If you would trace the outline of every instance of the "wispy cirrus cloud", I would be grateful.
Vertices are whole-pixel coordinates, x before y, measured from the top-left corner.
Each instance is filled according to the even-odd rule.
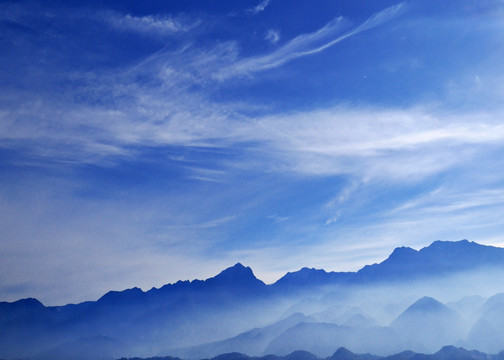
[[[278,150],[292,149],[310,156],[316,154],[329,155],[337,150],[326,147],[317,151],[316,146],[305,135],[289,133],[291,144],[285,137],[290,131],[282,116],[266,118],[250,118],[240,113],[233,104],[227,105],[215,103],[209,100],[204,87],[202,91],[187,90],[192,86],[212,82],[214,77],[229,76],[279,66],[296,57],[319,52],[345,38],[386,21],[398,13],[402,6],[398,5],[376,14],[362,24],[338,37],[346,22],[342,17],[336,19],[315,32],[298,36],[272,54],[240,60],[238,48],[234,42],[225,42],[209,49],[195,49],[191,45],[176,51],[163,49],[133,66],[124,69],[99,73],[71,74],[81,85],[71,89],[68,97],[38,96],[32,102],[29,98],[22,100],[23,107],[10,107],[1,113],[3,130],[2,139],[6,146],[21,142],[32,145],[38,154],[58,157],[58,153],[71,161],[96,162],[111,157],[132,155],[132,147],[151,146],[223,146],[250,141],[266,142]],[[120,28],[157,33],[170,33],[186,30],[189,26],[174,18],[145,16],[141,17],[113,14],[108,21]],[[306,118],[301,114],[294,115],[300,123],[304,123]],[[324,117],[323,112],[306,114],[307,116]],[[71,97],[81,99],[77,105]],[[42,138],[44,145],[37,146]],[[303,150],[298,146],[304,143]],[[56,126],[60,131],[53,131]]]
[[[337,17],[323,27],[316,31],[311,33],[300,35],[293,39],[271,54],[253,57],[244,59],[216,72],[214,78],[221,80],[236,76],[245,76],[253,73],[278,67],[294,59],[318,53],[348,38],[384,23],[390,20],[399,14],[404,5],[402,3],[397,5],[390,7],[375,14],[359,25],[343,33],[344,30],[348,28],[348,22],[342,17]]]
[[[331,55],[325,50],[399,16],[406,6],[401,4],[384,10],[355,26],[348,18],[337,18],[316,30],[278,43],[276,51],[264,54],[251,47],[245,57],[239,47],[251,28],[243,28],[242,36],[205,37],[190,31],[199,20],[167,15],[125,15],[115,11],[108,19],[102,9],[69,19],[61,9],[48,14],[16,5],[3,19],[32,27],[30,34],[9,28],[20,44],[28,44],[24,66],[15,52],[12,70],[29,73],[30,86],[12,85],[15,75],[0,84],[0,142],[2,161],[0,225],[9,240],[2,242],[2,273],[20,273],[4,285],[15,286],[44,273],[43,298],[56,301],[55,296],[65,285],[63,299],[72,299],[72,286],[84,282],[101,284],[91,292],[96,297],[106,290],[141,285],[144,289],[182,278],[206,277],[239,260],[271,278],[306,265],[338,270],[355,270],[361,265],[384,259],[395,245],[423,245],[435,239],[495,239],[502,231],[500,215],[504,210],[501,167],[504,150],[503,108],[500,101],[502,68],[498,55],[489,71],[483,66],[454,72],[446,95],[461,103],[476,99],[484,106],[468,108],[425,102],[420,93],[413,102],[396,105],[360,94],[344,104],[322,74],[319,90],[333,93],[331,100],[318,102],[320,93],[308,94],[299,107],[268,105],[252,99],[269,84],[260,71],[278,68],[300,57]],[[418,29],[408,21],[400,23],[396,29],[357,45],[376,43],[378,48],[389,45],[388,36],[404,36],[406,42],[433,20],[421,21]],[[159,51],[118,58],[132,33],[148,35]],[[91,24],[110,37],[96,46],[93,38],[80,42]],[[421,59],[426,78],[440,73],[427,71],[433,62],[422,56],[427,48],[421,47],[407,59]],[[402,79],[403,73],[374,83],[373,94]],[[368,71],[366,65],[341,62],[337,71]],[[68,268],[68,258],[75,273],[59,284],[50,283]],[[158,40],[173,36],[180,40],[161,48]],[[353,47],[356,53],[374,58],[375,52]],[[482,62],[459,49],[459,54],[468,62]],[[22,185],[14,168],[29,173]],[[379,73],[389,57],[383,56],[374,68]],[[264,46],[264,27],[253,35]],[[44,29],[51,29],[49,43],[40,43],[43,38]],[[258,14],[270,4],[265,0],[257,8]],[[42,60],[32,64],[34,49]],[[437,91],[437,77],[427,89]],[[282,94],[269,94],[276,100],[282,101]],[[488,108],[488,98],[494,99],[495,106]],[[278,41],[273,32],[266,41]],[[89,293],[76,298],[89,299]],[[138,49],[128,48],[128,55]]]
[[[266,40],[270,41],[272,44],[276,44],[280,39],[280,32],[272,29],[271,29],[266,33],[265,40]]]
[[[127,14],[126,15],[115,13],[110,13],[104,16],[104,20],[111,24],[115,28],[121,30],[131,31],[148,34],[163,35],[169,35],[180,32],[185,32],[197,26],[198,22],[190,22],[186,19],[183,19],[179,17],[155,15],[138,16],[134,16]]]
[[[257,14],[265,10],[268,5],[269,5],[270,1],[271,0],[262,0],[259,4],[254,7],[250,9],[248,9],[248,12],[250,12],[254,14]]]
[[[203,146],[228,148],[239,143],[262,151],[250,152],[251,163],[266,163],[277,171],[322,175],[351,174],[364,178],[387,178],[394,179],[419,178],[443,171],[500,146],[504,138],[504,127],[500,120],[502,113],[482,111],[462,114],[453,109],[446,113],[435,107],[385,108],[340,106],[302,111],[251,116],[243,113],[239,104],[214,102],[208,97],[207,84],[213,87],[212,76],[220,71],[227,73],[234,66],[279,66],[297,54],[318,51],[329,44],[328,39],[337,32],[345,21],[338,19],[314,33],[299,36],[270,56],[240,60],[238,48],[234,42],[221,43],[212,48],[196,49],[190,45],[175,51],[161,50],[133,66],[102,73],[84,73],[79,76],[80,87],[69,89],[68,97],[39,95],[36,99],[22,98],[20,105],[4,108],[0,114],[0,139],[4,147],[14,147],[20,144],[41,156],[77,162],[96,163],[133,156],[145,146],[152,147],[174,146],[185,147]],[[400,11],[401,5],[382,11],[349,33],[355,33],[384,21]],[[217,180],[212,176],[194,175],[204,180]],[[77,104],[75,98],[83,99]]]
[[[398,109],[365,108],[357,110],[340,107],[286,114],[251,117],[237,114],[231,105],[219,106],[199,97],[191,97],[183,93],[170,99],[165,98],[164,92],[156,87],[152,89],[135,88],[135,95],[114,111],[85,106],[69,109],[57,104],[38,103],[31,108],[25,104],[24,113],[2,112],[2,140],[4,144],[22,141],[25,145],[42,141],[44,146],[36,147],[39,156],[62,157],[74,161],[94,162],[113,157],[132,156],[144,146],[215,147],[229,148],[235,145],[246,144],[249,149],[258,148],[259,152],[250,152],[248,157],[255,163],[264,162],[275,171],[319,175],[352,174],[364,179],[381,178],[400,180],[422,178],[465,163],[489,151],[496,151],[504,141],[504,128],[498,114],[473,113],[469,114],[445,113],[428,108]],[[51,120],[40,122],[33,128],[32,117]],[[74,120],[69,124],[64,121],[69,116]],[[57,125],[61,130],[55,133],[52,128]],[[84,134],[82,128],[88,129]]]

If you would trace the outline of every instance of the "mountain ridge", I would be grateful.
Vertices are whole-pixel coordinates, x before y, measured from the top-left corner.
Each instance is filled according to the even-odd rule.
[[[365,354],[355,353],[344,347],[338,348],[331,356],[325,357],[319,357],[307,351],[302,351],[298,350],[284,356],[271,355],[257,356],[249,356],[245,354],[237,352],[221,354],[204,360],[504,360],[504,351],[494,354],[489,354],[473,350],[466,350],[465,348],[448,345],[443,347],[435,353],[421,353],[408,350],[386,356],[381,356],[370,354]],[[130,358],[123,357],[116,360],[182,360],[181,358],[169,356],[141,358],[138,357]]]
[[[427,330],[433,324],[456,335],[445,340],[452,343],[460,338],[486,351],[500,345],[500,338],[495,336],[498,345],[484,340],[489,331],[500,328],[499,321],[504,318],[504,312],[500,312],[501,296],[493,298],[480,322],[471,331],[467,339],[460,331],[460,318],[433,299],[421,298],[415,306],[430,314],[426,321],[416,319],[413,310],[406,311],[405,321],[392,327],[378,327],[372,324],[365,312],[344,305],[352,298],[359,299],[360,292],[369,288],[371,284],[381,291],[389,286],[394,286],[401,291],[419,279],[429,286],[433,285],[432,279],[488,266],[498,267],[494,275],[500,275],[504,268],[504,249],[478,244],[465,240],[457,242],[436,242],[419,250],[403,247],[397,248],[381,263],[366,266],[355,272],[329,272],[320,269],[304,268],[287,274],[273,284],[267,285],[255,276],[251,268],[238,263],[205,280],[180,281],[145,291],[137,287],[119,291],[109,291],[97,300],[62,306],[45,306],[34,298],[0,303],[0,358],[26,358],[35,356],[48,349],[66,349],[59,347],[77,340],[87,346],[93,342],[105,349],[120,347],[102,339],[116,339],[126,344],[133,343],[138,354],[153,354],[168,349],[195,349],[203,351],[218,349],[276,348],[284,356],[291,346],[298,346],[309,332],[320,331],[320,345],[312,345],[326,355],[332,350],[332,336],[352,346],[356,345],[352,339],[359,334],[366,334],[363,349],[375,349],[378,342],[383,344],[398,333],[409,334],[420,341],[442,345],[443,336]],[[286,330],[282,327],[268,328],[264,327],[288,316],[292,311],[317,316],[318,323],[302,322]],[[400,311],[397,304],[389,303],[388,307],[369,308],[382,324],[390,324]],[[465,276],[458,276],[469,289],[478,284]],[[299,341],[285,345],[285,334],[295,335]],[[422,351],[422,344],[408,344],[411,350]],[[388,344],[384,352],[395,351]],[[419,332],[411,331],[417,325]],[[446,287],[441,281],[437,286]],[[498,305],[495,311],[492,301]],[[279,335],[279,328],[285,331]]]
[[[458,241],[435,241],[429,245],[418,250],[403,246],[395,248],[389,256],[381,262],[365,266],[355,272],[340,272],[304,267],[297,271],[288,272],[272,284],[266,284],[255,276],[251,268],[238,262],[234,265],[223,270],[213,277],[205,279],[182,280],[145,291],[137,287],[120,290],[111,290],[99,298],[96,302],[105,303],[112,303],[124,301],[132,303],[143,300],[147,294],[170,292],[189,288],[201,290],[206,287],[213,286],[220,288],[225,288],[253,286],[255,291],[269,289],[291,290],[300,287],[307,287],[344,284],[355,284],[379,281],[392,281],[403,280],[409,277],[446,275],[451,272],[458,272],[491,266],[504,267],[504,248],[479,244],[465,239]],[[41,302],[34,298],[27,298],[9,302],[0,302],[0,304],[13,304],[21,301],[34,300]]]

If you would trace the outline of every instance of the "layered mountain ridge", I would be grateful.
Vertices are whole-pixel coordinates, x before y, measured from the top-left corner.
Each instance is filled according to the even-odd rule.
[[[504,248],[483,245],[465,240],[454,242],[437,240],[427,247],[417,250],[407,247],[396,247],[389,257],[382,262],[365,266],[356,272],[328,272],[324,270],[305,267],[295,272],[289,272],[272,284],[268,285],[256,278],[251,268],[238,263],[224,270],[214,277],[205,280],[181,281],[174,284],[168,284],[158,289],[154,288],[145,293],[152,293],[166,291],[177,288],[187,288],[191,286],[196,289],[208,286],[212,286],[224,288],[230,286],[237,288],[260,290],[266,287],[273,289],[291,289],[326,285],[349,284],[357,284],[369,282],[391,282],[417,278],[423,276],[437,277],[460,272],[488,267],[504,267]],[[125,297],[134,290],[137,296],[139,288],[123,290]],[[103,298],[114,292],[109,292]]]
[[[503,292],[491,278],[499,279],[504,272],[504,249],[462,240],[457,242],[437,241],[419,251],[405,247],[397,248],[382,262],[364,267],[356,272],[328,272],[324,270],[305,268],[287,274],[269,286],[256,277],[251,269],[239,263],[206,280],[181,281],[144,291],[138,288],[108,292],[96,301],[49,307],[32,298],[0,303],[0,358],[9,359],[59,360],[107,358],[131,355],[167,355],[188,358],[206,358],[229,352],[241,352],[251,356],[262,356],[270,353],[283,357],[297,350],[309,351],[320,357],[330,357],[338,347],[344,346],[352,351],[367,352],[383,356],[406,350],[421,352],[434,351],[445,345],[457,345],[495,353],[504,349],[504,297],[497,292]],[[485,283],[492,293],[479,294],[477,288]],[[436,297],[452,298],[451,308]],[[466,295],[485,295],[471,298]]]
[[[417,353],[412,351],[407,351],[387,356],[378,356],[370,354],[357,354],[343,347],[338,348],[331,356],[325,358],[321,358],[309,352],[299,350],[284,356],[267,355],[259,357],[253,357],[240,353],[234,353],[222,354],[212,358],[209,360],[504,360],[504,351],[497,354],[488,354],[472,350],[470,351],[460,347],[449,346],[445,346],[438,351],[432,354]],[[118,360],[182,360],[177,357],[166,356],[168,357],[159,357],[142,359],[138,358],[122,358]]]

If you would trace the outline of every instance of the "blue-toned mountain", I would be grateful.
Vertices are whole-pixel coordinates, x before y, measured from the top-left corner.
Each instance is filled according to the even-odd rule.
[[[304,268],[296,272],[288,273],[273,285],[279,288],[293,290],[307,287],[344,284],[386,283],[391,282],[417,280],[424,278],[438,278],[463,272],[484,269],[490,267],[504,269],[504,248],[483,245],[465,240],[455,242],[445,241],[435,241],[429,246],[417,251],[408,247],[397,247],[387,259],[380,263],[365,266],[357,272],[328,272],[321,270]]]
[[[429,246],[417,251],[407,247],[396,248],[390,256],[384,261],[380,263],[366,266],[357,272],[358,281],[365,281],[404,280],[426,276],[432,276],[437,277],[449,275],[454,273],[491,267],[504,267],[504,248],[486,246],[466,240],[462,240],[457,242],[443,241],[435,241]]]
[[[270,349],[283,348],[284,342],[270,340],[279,325],[268,329],[267,324],[277,323],[294,309],[308,315],[325,314],[329,308],[333,314],[342,313],[353,306],[350,302],[371,296],[378,302],[377,294],[368,295],[355,294],[356,289],[372,289],[373,285],[390,286],[386,293],[389,303],[382,306],[378,303],[369,308],[370,314],[384,325],[382,314],[390,309],[400,309],[402,305],[392,303],[404,284],[423,283],[433,287],[431,279],[444,279],[461,273],[463,281],[474,281],[465,276],[470,272],[486,269],[485,276],[504,268],[504,249],[462,240],[457,242],[437,241],[419,251],[409,248],[396,248],[384,262],[367,266],[356,272],[331,272],[306,268],[287,274],[270,286],[258,279],[250,268],[239,263],[206,280],[181,281],[145,291],[138,288],[108,292],[98,300],[73,305],[46,307],[35,299],[25,299],[10,303],[0,303],[0,358],[21,358],[52,353],[52,358],[63,348],[68,359],[68,344],[98,342],[105,346],[90,346],[90,354],[112,344],[120,354],[122,344],[127,344],[132,354],[155,354],[167,349],[225,349],[230,343],[238,349],[263,348],[268,341]],[[304,331],[329,329],[335,337],[341,339],[353,338],[351,334],[365,333],[374,334],[374,326],[350,326],[345,322],[322,325],[305,322],[288,331],[302,339]],[[429,326],[438,326],[437,320],[442,321],[443,326],[458,336],[458,317],[449,315],[450,310],[436,311],[436,302],[424,299],[406,311],[404,317],[421,305],[428,308],[423,312],[431,314],[432,324],[421,324],[418,339],[422,338]],[[484,310],[485,315],[471,332],[473,343],[478,344],[481,337],[492,328],[485,325],[491,322],[490,310]],[[411,332],[412,325],[401,326],[398,319],[389,332]],[[324,351],[328,355],[332,350],[328,346]],[[386,316],[398,316],[393,311]],[[371,335],[367,341],[373,344]],[[467,292],[473,288],[467,285]],[[361,318],[367,317],[363,311]]]

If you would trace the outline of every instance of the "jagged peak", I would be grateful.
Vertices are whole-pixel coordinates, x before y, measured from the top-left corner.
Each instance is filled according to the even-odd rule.
[[[389,259],[392,258],[407,256],[415,254],[419,253],[418,252],[418,251],[412,248],[403,246],[401,247],[396,247],[393,251],[389,257]]]
[[[227,268],[214,277],[206,280],[205,282],[209,283],[220,284],[224,284],[243,285],[247,283],[249,284],[251,283],[264,284],[261,280],[257,279],[250,267],[247,267],[238,262],[234,265]]]
[[[243,265],[239,262],[234,265],[225,269],[222,271],[217,275],[214,277],[223,277],[233,275],[246,275],[255,277],[251,268]]]
[[[132,288],[123,290],[124,291],[110,291],[103,295],[98,301],[100,303],[114,303],[118,301],[123,302],[127,302],[136,301],[145,294],[141,289],[137,287]]]
[[[298,272],[305,272],[309,273],[308,272],[312,273],[317,272],[321,272],[325,273],[327,272],[323,269],[319,269],[306,267],[301,268]]]

